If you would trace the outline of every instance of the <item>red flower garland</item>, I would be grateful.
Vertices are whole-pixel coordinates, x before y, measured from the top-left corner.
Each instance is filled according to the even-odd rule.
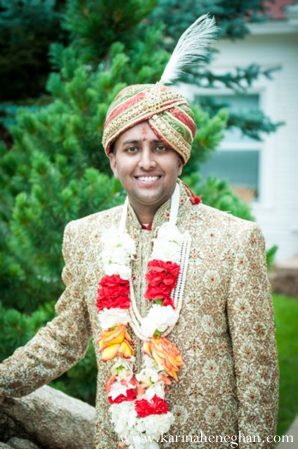
[[[129,309],[130,305],[130,299],[129,295],[130,289],[129,280],[124,280],[118,275],[111,275],[113,276],[105,275],[98,284],[102,287],[98,289],[98,295],[96,301],[96,305],[99,312],[105,307],[108,309],[115,308]]]
[[[148,287],[144,295],[146,299],[151,300],[163,300],[163,306],[171,305],[174,309],[175,307],[173,301],[170,296],[172,290],[175,288],[180,271],[180,267],[178,264],[171,262],[164,262],[160,260],[153,260],[148,263],[149,271],[146,276],[146,278],[149,282]]]
[[[134,389],[130,389],[125,393],[127,393],[126,395],[122,394],[116,397],[114,400],[109,396],[108,399],[111,405],[112,404],[117,404],[121,403],[125,401],[134,401],[136,398],[136,393]]]
[[[150,402],[145,399],[137,400],[135,403],[135,409],[139,417],[143,418],[153,414],[158,415],[165,414],[169,412],[169,408],[166,402],[161,398],[155,395],[152,399],[152,402]]]

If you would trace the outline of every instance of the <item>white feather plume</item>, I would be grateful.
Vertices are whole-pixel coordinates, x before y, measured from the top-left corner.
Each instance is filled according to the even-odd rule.
[[[206,14],[198,18],[181,36],[163,73],[161,80],[164,84],[169,84],[180,78],[181,74],[185,72],[183,69],[190,65],[194,65],[207,56],[210,49],[211,44],[215,38],[217,33],[217,29],[214,18],[210,18],[208,14]]]

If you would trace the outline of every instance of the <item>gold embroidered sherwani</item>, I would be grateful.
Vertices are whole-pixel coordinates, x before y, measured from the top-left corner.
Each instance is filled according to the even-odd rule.
[[[267,281],[264,238],[256,225],[203,205],[193,205],[182,184],[177,225],[181,232],[189,231],[191,238],[191,246],[184,297],[184,303],[178,324],[168,338],[178,346],[185,364],[180,371],[178,384],[174,383],[170,388],[166,400],[177,420],[159,447],[193,448],[208,447],[214,449],[233,447],[227,438],[221,442],[220,436],[239,435],[264,440],[275,435],[278,397],[278,373],[272,305]],[[102,232],[119,223],[122,209],[121,206],[69,223],[65,230],[63,252],[66,264],[62,275],[67,288],[56,305],[58,316],[37,334],[26,346],[15,351],[14,355],[0,365],[0,395],[24,396],[62,373],[83,358],[91,335],[97,349],[97,336],[100,331],[95,303],[99,281],[104,274],[100,260]],[[152,249],[151,240],[160,225],[169,218],[170,199],[156,213],[151,231],[142,229],[132,209],[128,209],[127,230],[136,243],[137,253],[132,265],[134,287],[141,315],[145,315],[150,303],[142,297],[146,287],[145,275],[148,258]],[[116,449],[118,439],[111,429],[109,407],[104,388],[105,381],[109,376],[109,366],[101,361],[97,351],[98,362],[97,411],[95,438],[96,449]],[[240,438],[239,448],[273,448],[274,444],[265,441],[254,444],[243,444]],[[140,369],[141,359],[140,343],[131,330],[136,349],[137,369]],[[203,439],[203,433],[211,442],[189,442],[197,435]]]

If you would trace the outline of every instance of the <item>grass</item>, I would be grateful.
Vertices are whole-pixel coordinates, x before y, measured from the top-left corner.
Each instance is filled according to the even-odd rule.
[[[298,414],[298,390],[297,386],[298,368],[298,340],[297,336],[298,308],[298,298],[293,298],[281,295],[274,294],[273,299],[275,315],[276,330],[276,334],[279,356],[280,378],[280,394],[279,415],[277,435],[285,435],[288,429]]]

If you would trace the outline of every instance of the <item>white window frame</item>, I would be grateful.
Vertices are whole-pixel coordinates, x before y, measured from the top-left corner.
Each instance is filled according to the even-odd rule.
[[[252,203],[254,212],[263,211],[269,212],[274,209],[275,187],[274,179],[275,167],[275,157],[276,145],[274,139],[274,133],[268,135],[262,134],[263,141],[254,141],[222,142],[215,151],[236,150],[252,150],[256,149],[259,150],[259,173],[258,186],[259,184],[258,197]],[[255,82],[254,87],[247,89],[245,93],[248,95],[258,94],[259,98],[259,108],[274,121],[274,113],[276,105],[275,94],[276,83],[275,80],[265,80]],[[238,95],[232,89],[224,88],[204,88],[193,85],[180,84],[179,89],[190,101],[194,100],[195,96],[225,96]]]

